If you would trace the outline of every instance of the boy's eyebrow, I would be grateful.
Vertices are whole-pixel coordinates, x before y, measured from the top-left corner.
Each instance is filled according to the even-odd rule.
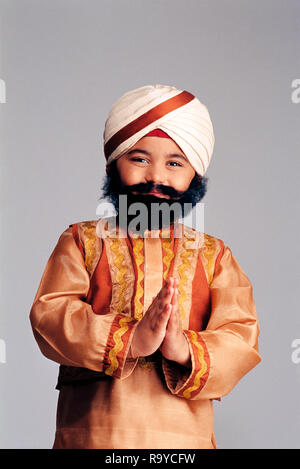
[[[130,155],[134,153],[135,152],[141,153],[146,155],[151,156],[151,153],[150,153],[145,150],[136,148],[127,152],[127,155]],[[175,157],[180,158],[186,161],[188,161],[186,157],[184,155],[175,153],[170,153],[172,154],[166,155],[167,158],[171,157]]]

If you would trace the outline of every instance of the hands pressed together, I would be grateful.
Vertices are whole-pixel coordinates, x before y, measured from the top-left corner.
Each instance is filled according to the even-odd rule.
[[[181,327],[178,303],[178,281],[171,276],[155,298],[136,328],[132,341],[131,348],[131,353],[133,357],[141,357],[151,355],[159,348],[162,354],[166,359],[174,361],[184,366],[190,367],[190,356],[189,345]]]

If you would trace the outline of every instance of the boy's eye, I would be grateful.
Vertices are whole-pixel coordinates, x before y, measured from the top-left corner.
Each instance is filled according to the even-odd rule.
[[[140,161],[142,160],[147,161],[143,158],[140,158],[136,157],[135,158],[131,158],[132,161]]]
[[[148,161],[144,158],[140,157],[134,157],[130,159],[132,160],[130,161],[135,161],[139,162],[144,161]],[[178,167],[182,166],[181,164],[175,161],[171,161],[170,163],[169,161],[170,165],[175,166],[173,167],[180,166]]]

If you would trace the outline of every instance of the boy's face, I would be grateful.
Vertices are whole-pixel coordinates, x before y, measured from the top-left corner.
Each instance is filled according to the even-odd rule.
[[[154,192],[156,187],[160,185],[172,188],[183,194],[189,187],[192,180],[195,175],[195,171],[178,145],[172,139],[150,136],[141,139],[121,157],[117,159],[116,164],[119,174],[121,180],[124,185],[129,186],[151,182],[154,183],[151,192],[157,197],[170,199],[171,196],[161,192]],[[132,194],[139,194],[136,190]]]
[[[111,202],[117,214],[118,219],[124,215],[129,225],[136,216],[136,204],[143,204],[143,210],[137,209],[143,218],[143,227],[137,228],[143,230],[146,224],[149,230],[168,226],[184,214],[184,217],[188,215],[194,206],[204,197],[206,190],[207,178],[197,174],[180,148],[172,139],[153,136],[146,136],[141,139],[124,154],[112,162],[106,169],[107,175],[103,185],[103,196]],[[158,221],[152,219],[153,212],[158,212],[158,204],[161,210],[161,216]],[[120,197],[126,195],[126,202],[121,204]],[[174,210],[174,201],[176,206]]]

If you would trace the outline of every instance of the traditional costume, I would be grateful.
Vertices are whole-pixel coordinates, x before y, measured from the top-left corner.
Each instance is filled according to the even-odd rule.
[[[157,230],[157,237],[143,237],[129,232],[123,237],[118,236],[119,227],[105,224],[105,220],[91,220],[72,224],[61,235],[48,261],[31,310],[30,317],[34,335],[43,354],[60,365],[57,387],[60,391],[57,414],[57,429],[53,448],[112,448],[117,449],[216,448],[213,421],[213,400],[228,394],[242,377],[259,363],[258,342],[259,330],[251,283],[229,248],[221,239],[179,224],[182,229],[178,237],[175,225]],[[160,85],[141,88],[125,95],[114,105],[106,123],[104,136],[107,165],[154,129],[161,129],[179,144],[197,172],[203,175],[209,163],[214,141],[210,119],[205,106],[189,93]],[[182,327],[190,348],[192,367],[187,368],[164,358],[159,350],[149,357],[131,358],[130,346],[137,325],[170,275],[179,280],[179,310]]]

